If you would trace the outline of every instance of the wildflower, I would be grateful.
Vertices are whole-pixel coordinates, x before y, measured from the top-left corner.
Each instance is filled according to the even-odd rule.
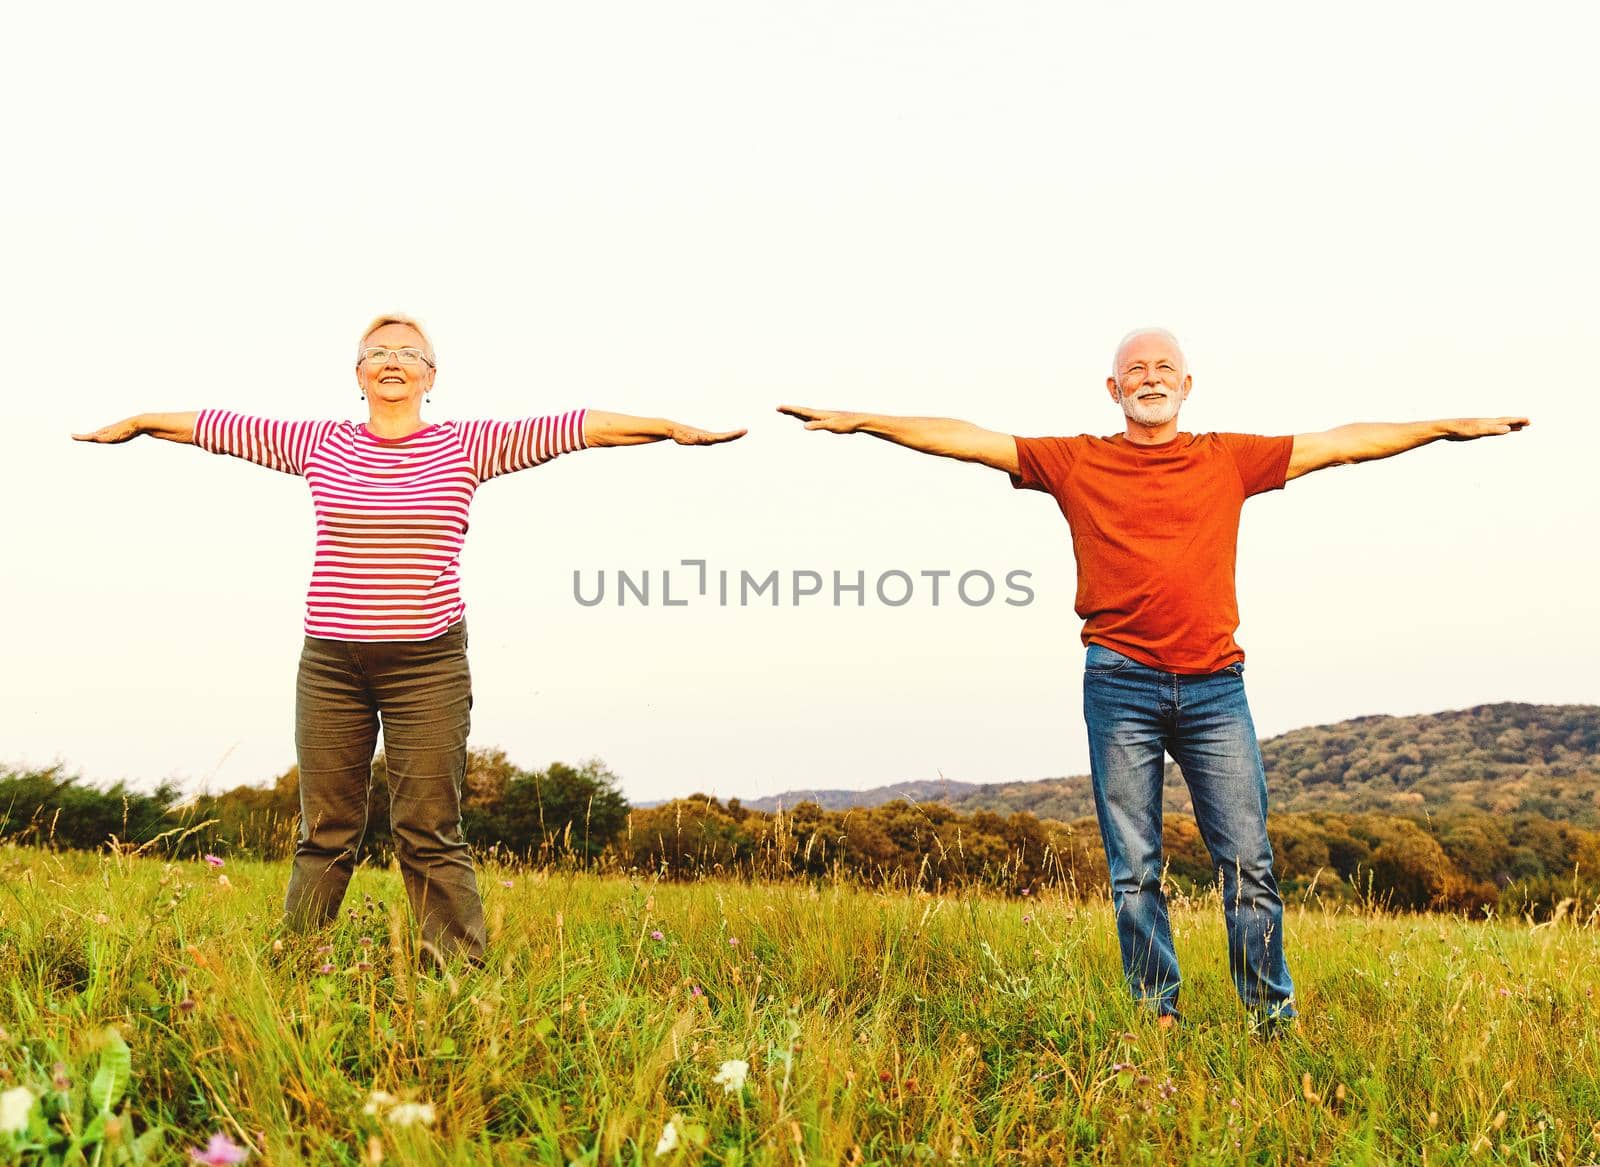
[[[66,1064],[58,1061],[52,1066],[52,1084],[57,1091],[64,1092],[70,1088],[71,1081]]]
[[[1162,1099],[1171,1099],[1178,1091],[1178,1087],[1169,1076],[1158,1087],[1158,1092]]]
[[[511,879],[501,880],[501,885],[503,888],[510,889],[514,887],[514,883]]]
[[[104,912],[95,914],[94,921],[97,925],[103,926],[109,924],[111,919]]]
[[[244,1162],[249,1154],[247,1149],[236,1144],[224,1133],[213,1134],[204,1149],[191,1149],[189,1158],[192,1162],[212,1167],[230,1167]]]
[[[731,1060],[723,1062],[718,1073],[713,1079],[713,1083],[722,1085],[725,1092],[730,1094],[737,1093],[743,1089],[749,1069],[748,1062],[741,1060]]]
[[[363,972],[371,970],[373,966],[368,960],[359,960],[355,966],[356,969]]]
[[[318,947],[315,951],[315,955],[324,956],[333,952],[333,944],[325,944]]]
[[[679,1140],[675,1124],[677,1115],[666,1123],[655,1149],[655,1155],[659,1156],[668,1154],[679,1146]]]
[[[281,939],[274,939],[272,946],[272,951],[275,953],[281,953],[283,950],[283,943]]]
[[[318,969],[319,974],[327,975],[333,973],[335,970],[335,966],[330,962],[324,962]]]
[[[430,1127],[435,1121],[435,1110],[432,1103],[401,1102],[395,1105],[389,1110],[386,1119],[391,1125],[405,1127],[419,1124]]]
[[[371,947],[374,942],[372,936],[361,936],[358,942],[362,947]]]
[[[729,937],[728,943],[730,947],[737,947],[740,943],[737,937]]]
[[[35,1095],[25,1087],[17,1087],[0,1094],[0,1134],[15,1134],[26,1130],[30,1113],[36,1100]]]
[[[650,938],[653,940],[658,941],[664,940],[664,934],[659,930],[653,930],[650,934]]]
[[[690,989],[691,995],[698,998],[704,996],[702,988],[698,985],[693,985]]]
[[[1026,925],[1031,923],[1032,919],[1031,914],[1025,914],[1022,918],[1022,923]]]
[[[191,997],[186,997],[178,1003],[179,1010],[184,1013],[190,1013],[194,1011],[197,1006],[197,1002]]]
[[[208,853],[203,856],[203,861],[208,865],[215,869],[220,869],[225,865],[225,861],[220,857],[214,854]],[[226,1136],[216,1136],[220,1138]]]
[[[223,889],[227,889],[231,888],[231,883],[228,876],[224,874],[218,875],[217,882],[218,886]]]
[[[392,1095],[383,1091],[374,1091],[369,1094],[369,1098],[363,1109],[365,1114],[372,1116],[377,1115],[381,1109],[386,1109],[395,1105],[398,1100]]]
[[[1021,890],[1021,895],[1025,897],[1029,896],[1031,893],[1031,889],[1026,887]]]

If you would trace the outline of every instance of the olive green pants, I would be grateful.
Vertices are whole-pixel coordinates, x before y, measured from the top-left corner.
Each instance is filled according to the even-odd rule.
[[[433,640],[370,642],[306,638],[299,665],[296,694],[296,741],[300,779],[301,825],[286,901],[286,914],[292,927],[307,929],[331,922],[338,914],[365,833],[371,768],[381,720],[390,796],[392,833],[406,891],[423,939],[443,957],[481,958],[484,944],[483,911],[469,852],[461,827],[460,804],[472,704],[464,620]]]

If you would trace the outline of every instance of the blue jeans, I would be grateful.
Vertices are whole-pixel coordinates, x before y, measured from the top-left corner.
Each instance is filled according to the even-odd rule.
[[[1244,689],[1242,662],[1207,675],[1172,674],[1140,663],[1100,645],[1090,644],[1085,657],[1084,706],[1098,819],[1108,862],[1124,971],[1135,999],[1160,1013],[1176,1013],[1181,979],[1163,890],[1162,795],[1165,752],[1178,763],[1191,793],[1198,827],[1221,880],[1231,974],[1239,996],[1253,1014],[1268,1019],[1296,1017],[1283,943],[1283,910],[1266,829],[1267,797],[1264,768]]]

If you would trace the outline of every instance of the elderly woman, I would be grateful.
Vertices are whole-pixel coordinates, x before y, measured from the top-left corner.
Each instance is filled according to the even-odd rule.
[[[134,416],[75,439],[110,444],[148,435],[242,458],[308,480],[318,533],[296,689],[296,745],[300,777],[301,828],[286,900],[286,917],[294,928],[316,927],[336,918],[364,836],[370,767],[381,722],[390,785],[392,828],[407,893],[426,945],[437,955],[481,959],[484,941],[483,910],[459,817],[472,701],[458,568],[470,504],[480,483],[585,448],[642,444],[669,438],[683,445],[710,445],[739,438],[746,430],[714,433],[670,421],[586,410],[506,421],[422,421],[421,410],[436,377],[434,350],[418,321],[392,314],[376,319],[362,334],[354,372],[368,408],[368,421],[280,421],[215,410]]]

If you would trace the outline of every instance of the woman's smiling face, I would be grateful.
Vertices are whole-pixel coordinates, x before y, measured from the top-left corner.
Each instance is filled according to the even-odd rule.
[[[412,326],[401,323],[387,323],[373,330],[361,342],[356,369],[360,388],[370,401],[397,405],[407,403],[419,404],[432,385],[435,374],[432,351],[425,338]]]

